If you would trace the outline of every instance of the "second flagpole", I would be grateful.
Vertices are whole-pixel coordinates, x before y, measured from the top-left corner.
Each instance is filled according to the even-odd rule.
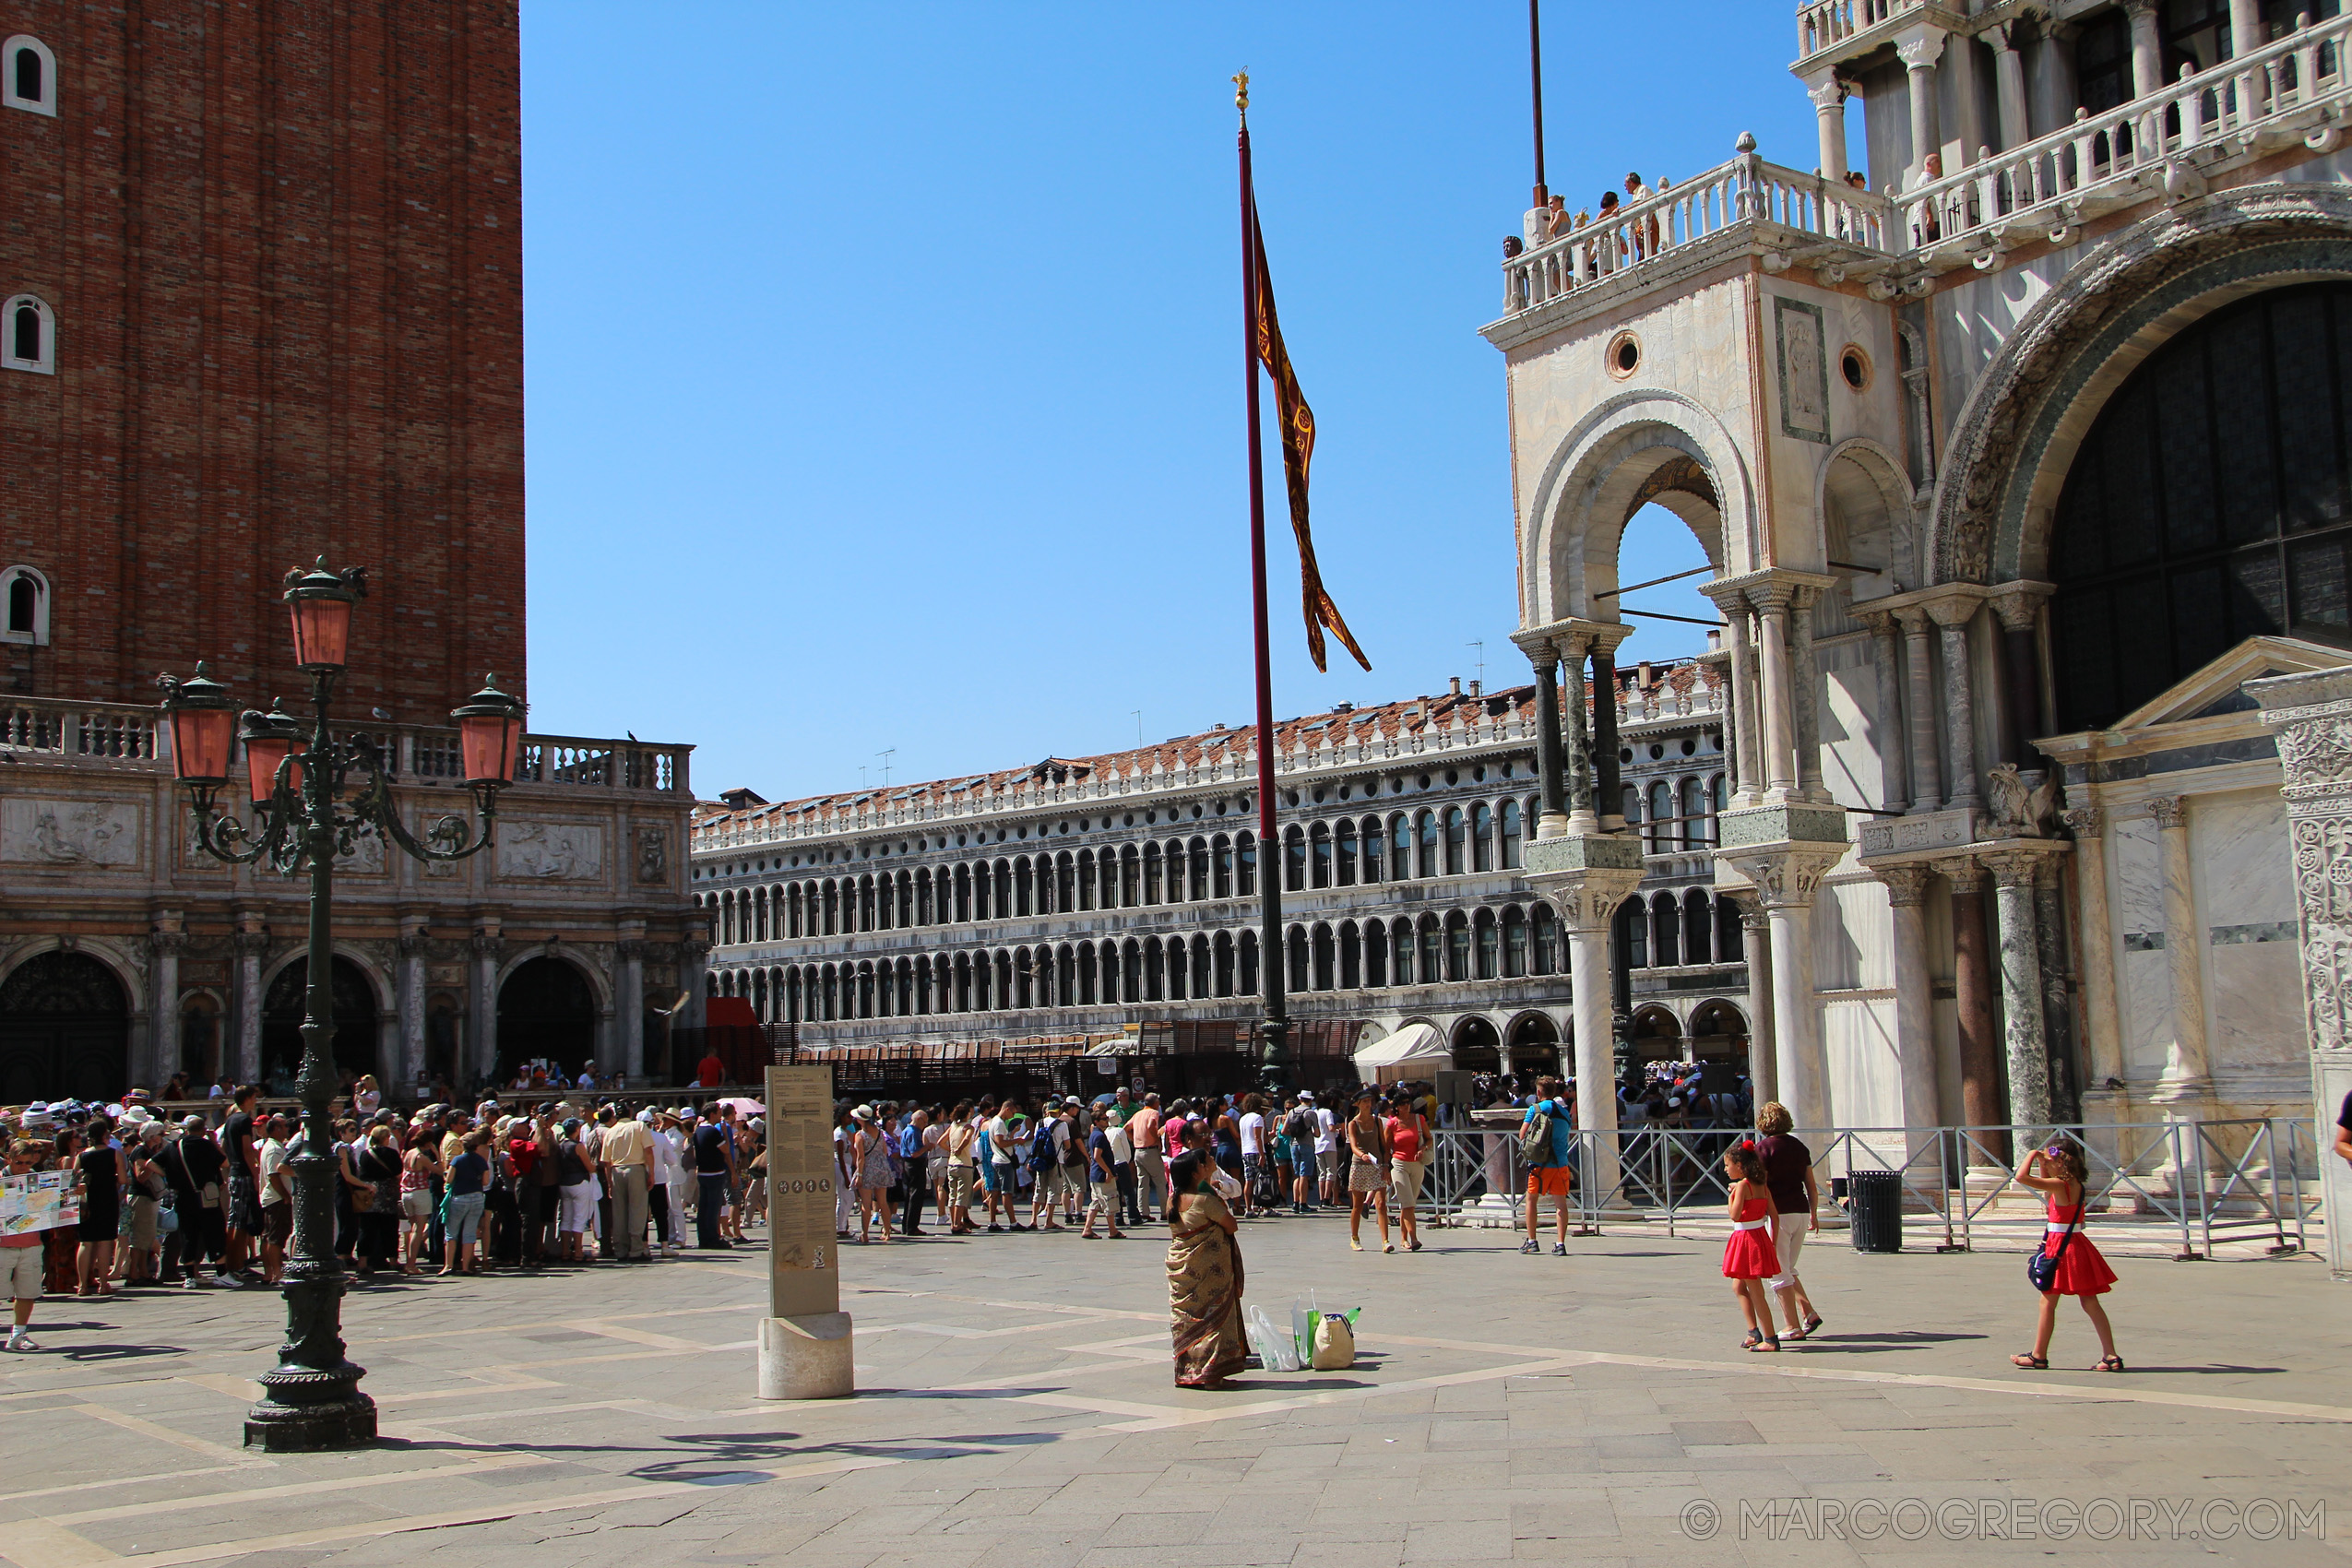
[[[1272,713],[1259,389],[1259,313],[1257,302],[1254,208],[1249,134],[1246,120],[1248,80],[1244,72],[1234,78],[1241,124],[1238,136],[1253,604],[1254,642],[1259,825],[1257,861],[1262,909],[1259,979],[1263,1001],[1261,1080],[1265,1092],[1278,1095],[1287,1088],[1289,1060],[1281,897],[1282,849],[1277,834],[1274,727]]]

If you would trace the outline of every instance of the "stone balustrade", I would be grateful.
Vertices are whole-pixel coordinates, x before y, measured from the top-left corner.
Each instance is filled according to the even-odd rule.
[[[52,759],[78,766],[117,766],[138,771],[160,771],[170,765],[170,734],[156,707],[138,705],[73,703],[54,699],[18,697],[0,704],[0,754],[22,760]],[[526,733],[518,749],[517,785],[647,790],[679,795],[688,793],[687,746]],[[463,768],[457,731],[451,728],[390,725],[346,732],[365,735],[374,743],[396,781],[462,780]]]
[[[2305,23],[2288,35],[2198,75],[2186,70],[2177,82],[2098,114],[2083,112],[2067,126],[1978,161],[1896,198],[1902,246],[1915,252],[1950,251],[1949,262],[1969,259],[1988,269],[2005,248],[2043,240],[2103,213],[2161,194],[2177,200],[2204,194],[2200,165],[2224,156],[2273,152],[2301,141],[2317,152],[2330,151],[2342,141],[2341,113],[2352,101],[2345,54],[2352,14]]]
[[[1929,8],[1929,0],[1809,0],[1797,6],[1800,65],[1820,54],[1836,52],[1858,52],[1879,46],[1895,27],[1918,18],[1916,15]]]
[[[1671,185],[1568,233],[1505,258],[1505,314],[1517,314],[1570,293],[1574,290],[1667,260],[1696,242],[1743,226],[1765,227],[1838,241],[1868,250],[1885,251],[1895,236],[1891,204],[1883,196],[1764,160],[1754,154],[1754,139],[1742,135],[1739,157],[1681,184]]]

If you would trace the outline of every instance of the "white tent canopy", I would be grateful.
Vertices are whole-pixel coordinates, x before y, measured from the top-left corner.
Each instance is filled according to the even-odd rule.
[[[1450,1068],[1453,1061],[1442,1033],[1429,1023],[1414,1023],[1360,1049],[1354,1058],[1359,1075],[1366,1081],[1375,1081],[1384,1071],[1391,1073],[1408,1066],[1424,1066],[1430,1069]]]

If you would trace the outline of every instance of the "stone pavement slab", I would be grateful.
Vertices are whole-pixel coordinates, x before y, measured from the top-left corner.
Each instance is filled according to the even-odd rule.
[[[844,1306],[856,1316],[858,1398],[766,1405],[750,1396],[765,1251],[354,1290],[345,1331],[382,1410],[384,1443],[364,1454],[269,1456],[240,1447],[242,1411],[274,1348],[282,1311],[274,1294],[152,1292],[42,1304],[42,1355],[0,1358],[0,1557],[18,1568],[225,1562],[374,1568],[549,1547],[567,1568],[786,1561],[800,1568],[993,1565],[1586,1563],[1979,1563],[2062,1555],[2074,1562],[2344,1562],[2352,1494],[2352,1351],[2343,1293],[2310,1258],[2186,1264],[2125,1254],[2110,1306],[2132,1373],[2100,1376],[2087,1324],[2067,1308],[2049,1373],[2006,1365],[2030,1336],[2034,1303],[2010,1254],[1864,1256],[1830,1243],[1805,1253],[1806,1285],[1828,1321],[1820,1339],[1776,1355],[1747,1355],[1713,1238],[1579,1238],[1567,1259],[1520,1256],[1509,1233],[1433,1229],[1421,1254],[1350,1253],[1338,1219],[1285,1218],[1243,1225],[1250,1299],[1284,1323],[1294,1295],[1361,1309],[1360,1366],[1344,1372],[1250,1375],[1228,1394],[1176,1390],[1169,1370],[1162,1246],[1146,1229],[1115,1246],[1027,1233],[848,1250]]]

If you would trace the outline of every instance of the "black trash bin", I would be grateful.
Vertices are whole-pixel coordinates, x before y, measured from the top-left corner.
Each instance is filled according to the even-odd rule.
[[[1847,1177],[1850,1229],[1854,1249],[1866,1253],[1896,1253],[1902,1250],[1901,1175],[1895,1171],[1851,1171]]]

